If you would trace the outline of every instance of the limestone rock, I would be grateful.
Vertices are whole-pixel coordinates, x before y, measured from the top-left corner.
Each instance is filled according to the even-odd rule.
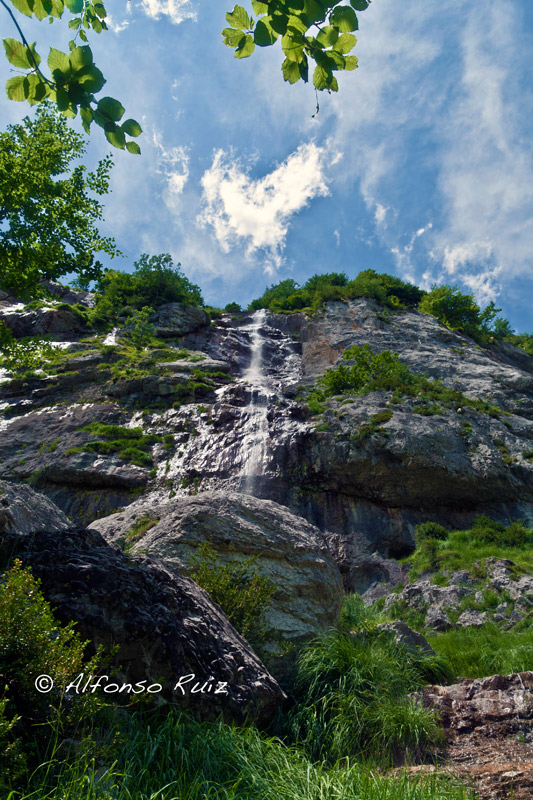
[[[167,566],[187,571],[190,567],[190,560],[201,543],[208,541],[224,564],[256,556],[260,572],[273,581],[278,587],[265,615],[267,624],[279,632],[284,640],[299,642],[337,623],[343,591],[339,572],[320,531],[276,503],[235,493],[204,492],[167,505],[151,505],[143,500],[118,513],[92,523],[90,527],[101,532],[108,542],[122,542],[137,519],[144,515],[159,521],[134,544],[133,551],[143,550],[163,561]]]
[[[16,555],[41,580],[43,592],[62,622],[76,621],[79,635],[109,649],[119,646],[115,660],[124,675],[120,682],[133,683],[144,680],[146,685],[160,684],[161,689],[154,692],[201,719],[215,719],[221,714],[226,721],[268,723],[285,697],[279,686],[245,641],[235,630],[218,607],[211,602],[206,592],[176,570],[172,572],[146,558],[133,558],[108,545],[96,531],[77,529],[58,530],[57,519],[62,522],[61,513],[52,509],[50,503],[29,490],[18,494],[21,503],[29,499],[39,525],[49,519],[56,529],[25,533],[17,529],[17,509],[9,529],[2,531],[1,569]],[[22,526],[31,527],[23,517]]]
[[[158,307],[154,313],[150,318],[155,327],[157,336],[164,337],[179,337],[196,331],[208,325],[210,319],[204,310],[194,306],[185,305],[178,303],[168,303]]]
[[[58,532],[68,530],[72,524],[66,515],[51,501],[43,495],[36,492],[28,486],[20,486],[4,481],[0,481],[0,534],[17,531],[22,534],[29,534],[45,530],[52,532]]]

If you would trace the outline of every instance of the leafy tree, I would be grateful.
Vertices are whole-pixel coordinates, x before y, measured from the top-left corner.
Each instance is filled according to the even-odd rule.
[[[131,315],[133,309],[140,309],[146,306],[154,308],[166,303],[175,302],[198,306],[204,305],[200,288],[191,282],[180,270],[180,264],[174,265],[170,254],[151,256],[144,253],[134,265],[134,273],[127,273],[115,270],[106,270],[99,280],[97,287],[98,294],[92,317],[93,324],[104,324],[118,317]]]
[[[153,308],[144,306],[141,310],[135,309],[131,316],[126,319],[125,324],[128,329],[126,336],[137,350],[140,351],[146,348],[155,335],[155,328],[149,321],[150,314],[153,312]]]
[[[403,281],[399,278],[383,273],[376,273],[372,268],[359,273],[356,278],[346,285],[346,298],[368,297],[384,305],[403,308],[415,308],[423,296],[425,292],[414,285]]]
[[[41,65],[41,58],[36,49],[36,43],[28,44],[17,17],[4,0],[0,0],[1,4],[9,14],[21,39],[7,38],[3,40],[6,57],[10,64],[23,72],[9,79],[6,84],[7,96],[14,101],[27,101],[31,106],[48,99],[54,103],[65,117],[76,118],[79,109],[83,128],[88,133],[93,122],[103,128],[107,139],[113,146],[137,154],[141,152],[137,142],[126,140],[126,136],[137,137],[143,131],[135,119],[128,119],[119,124],[125,112],[120,102],[110,97],[95,98],[106,83],[104,76],[94,63],[91,49],[87,43],[87,31],[91,30],[98,34],[107,29],[105,20],[107,13],[102,0],[34,0],[10,0],[18,13],[41,20],[48,18],[50,22],[61,18],[66,11],[74,17],[68,21],[68,28],[75,31],[75,38],[69,42],[69,53],[51,47],[47,60],[49,75],[44,74]],[[85,44],[79,45],[75,40],[79,38]]]
[[[83,137],[69,128],[65,119],[46,103],[40,107],[33,122],[27,116],[21,124],[8,126],[7,132],[0,133],[0,288],[21,297],[39,293],[39,282],[45,279],[55,280],[68,273],[74,272],[89,279],[97,279],[102,272],[102,264],[94,259],[95,253],[104,252],[113,257],[119,254],[113,239],[99,235],[96,225],[102,218],[102,205],[95,195],[102,196],[109,191],[109,174],[113,163],[110,156],[101,160],[95,172],[87,172],[83,165],[71,166],[86,150]]]
[[[3,40],[7,61],[22,72],[7,81],[6,90],[9,98],[35,105],[49,98],[66,117],[75,118],[79,111],[84,129],[88,133],[93,122],[102,128],[108,141],[114,146],[138,154],[140,150],[138,144],[127,137],[138,137],[143,130],[135,119],[122,120],[125,110],[119,101],[107,96],[97,99],[96,95],[103,89],[106,79],[95,64],[87,35],[89,31],[98,34],[107,29],[105,5],[98,0],[10,0],[15,10],[8,5],[9,0],[0,0],[1,4],[10,16],[20,39],[7,38]],[[230,27],[223,29],[224,43],[234,49],[236,58],[249,57],[257,46],[266,47],[274,44],[279,37],[284,57],[281,68],[284,80],[293,83],[301,80],[308,81],[309,61],[314,63],[313,84],[317,90],[338,91],[338,83],[333,72],[357,68],[357,58],[350,53],[357,41],[353,32],[358,29],[357,11],[364,11],[372,0],[350,0],[350,5],[343,5],[341,0],[252,0],[252,9],[259,19],[255,20],[242,6],[237,5],[225,17]],[[68,44],[68,53],[51,47],[47,59],[48,75],[43,71],[41,58],[34,43],[28,43],[20,23],[20,15],[53,21],[61,19],[68,12],[71,16],[67,25],[75,34]]]
[[[349,55],[358,40],[353,33],[358,29],[357,11],[364,11],[372,0],[350,0],[350,5],[344,5],[338,0],[252,0],[252,7],[257,21],[242,6],[238,5],[225,16],[230,27],[223,29],[224,43],[235,50],[235,58],[243,58],[252,55],[256,46],[265,47],[272,45],[279,39],[285,57],[281,67],[284,80],[292,84],[302,80],[308,82],[310,61],[314,63],[313,84],[317,90],[338,91],[338,84],[334,71],[353,70],[357,68],[357,57]]]
[[[473,338],[483,340],[492,333],[491,324],[499,311],[491,301],[482,312],[473,295],[463,293],[455,286],[442,285],[444,286],[433,286],[431,291],[423,297],[419,305],[419,310],[435,317],[448,326],[463,332]]]

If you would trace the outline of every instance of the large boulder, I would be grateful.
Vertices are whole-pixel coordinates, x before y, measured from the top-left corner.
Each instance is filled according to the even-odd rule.
[[[150,316],[150,321],[154,324],[157,336],[164,337],[179,337],[197,331],[205,326],[209,325],[209,316],[204,310],[195,306],[186,305],[179,303],[168,303],[158,307],[154,313]]]
[[[59,341],[67,341],[80,335],[87,334],[88,328],[81,316],[66,308],[51,306],[28,311],[18,310],[7,310],[0,314],[0,320],[10,329],[16,338],[35,336],[43,337],[47,336]]]
[[[214,719],[221,715],[228,721],[268,723],[284,698],[283,692],[245,640],[238,634],[218,607],[212,603],[206,592],[176,570],[171,572],[147,558],[131,557],[112,547],[95,531],[79,529],[59,530],[45,527],[62,518],[61,512],[29,488],[20,494],[20,499],[29,501],[36,516],[46,526],[39,532],[23,532],[24,521],[18,530],[16,522],[0,533],[0,568],[5,568],[15,555],[41,580],[43,593],[63,623],[74,619],[81,636],[109,649],[117,648],[115,660],[122,673],[118,684],[143,682],[152,688],[153,695],[174,702],[200,719]]]
[[[276,590],[265,614],[267,625],[278,632],[285,641],[300,642],[337,623],[343,595],[340,574],[323,536],[317,528],[276,503],[233,492],[205,492],[195,496],[183,497],[173,504],[159,505],[140,501],[118,513],[92,523],[91,528],[99,531],[110,542],[123,544],[138,519],[148,516],[154,525],[134,543],[132,552],[147,552],[174,569],[186,571],[191,570],[191,558],[203,542],[209,542],[222,563],[238,562],[253,556],[261,573],[275,583]]]

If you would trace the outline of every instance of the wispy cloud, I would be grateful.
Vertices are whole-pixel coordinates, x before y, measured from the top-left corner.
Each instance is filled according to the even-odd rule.
[[[157,157],[157,172],[165,176],[166,182],[166,186],[163,192],[163,196],[165,203],[170,210],[175,209],[181,195],[189,178],[189,163],[190,159],[186,148],[182,146],[166,147],[162,144],[161,134],[154,130],[152,136],[153,145],[154,145]]]
[[[325,147],[320,147],[312,142],[301,146],[273,171],[261,178],[253,179],[246,168],[229,154],[221,150],[216,152],[211,168],[204,173],[202,180],[204,209],[198,219],[200,225],[212,227],[221,249],[227,253],[239,242],[245,243],[247,256],[262,250],[267,256],[266,270],[271,271],[282,264],[282,254],[291,219],[315,197],[329,194],[325,169],[327,156],[332,160]]]
[[[197,13],[190,0],[141,0],[140,6],[147,15],[152,18],[158,19],[162,16],[167,16],[172,24],[179,24],[188,19],[196,20]]]

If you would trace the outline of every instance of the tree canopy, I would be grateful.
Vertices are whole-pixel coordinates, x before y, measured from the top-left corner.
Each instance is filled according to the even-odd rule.
[[[2,6],[10,16],[20,38],[7,38],[3,40],[7,61],[20,72],[7,80],[6,89],[9,99],[36,105],[47,99],[55,104],[64,116],[74,118],[80,112],[82,127],[88,133],[93,122],[102,128],[108,141],[115,147],[139,154],[139,144],[131,139],[140,135],[142,130],[138,122],[130,118],[122,121],[126,111],[119,101],[109,96],[97,97],[107,81],[94,62],[92,51],[88,43],[88,32],[99,34],[107,30],[107,11],[101,0],[0,0]],[[317,90],[338,91],[338,82],[333,73],[340,70],[354,70],[357,66],[357,58],[349,54],[357,42],[354,33],[358,28],[357,11],[364,11],[372,0],[350,0],[349,5],[343,4],[342,0],[252,0],[252,9],[257,19],[250,15],[243,6],[237,5],[225,15],[229,26],[223,29],[224,44],[234,49],[237,59],[251,56],[256,47],[267,47],[280,40],[284,58],[281,67],[284,80],[292,84],[300,80],[308,81],[309,62],[314,62],[313,83]],[[21,15],[51,22],[61,19],[67,13],[71,15],[67,25],[75,37],[68,42],[68,52],[51,47],[47,59],[48,73],[43,72],[42,59],[34,44],[27,41],[21,25]]]
[[[89,281],[99,277],[103,266],[95,258],[95,253],[104,252],[112,257],[119,254],[113,238],[100,236],[96,225],[102,218],[103,208],[98,198],[108,192],[110,171],[113,163],[109,155],[99,162],[95,172],[87,172],[84,165],[71,166],[85,151],[84,138],[69,127],[65,118],[47,103],[39,107],[34,121],[26,117],[22,123],[9,126],[6,132],[0,132],[0,288],[23,298],[35,293],[41,280],[58,278],[72,272]]]

